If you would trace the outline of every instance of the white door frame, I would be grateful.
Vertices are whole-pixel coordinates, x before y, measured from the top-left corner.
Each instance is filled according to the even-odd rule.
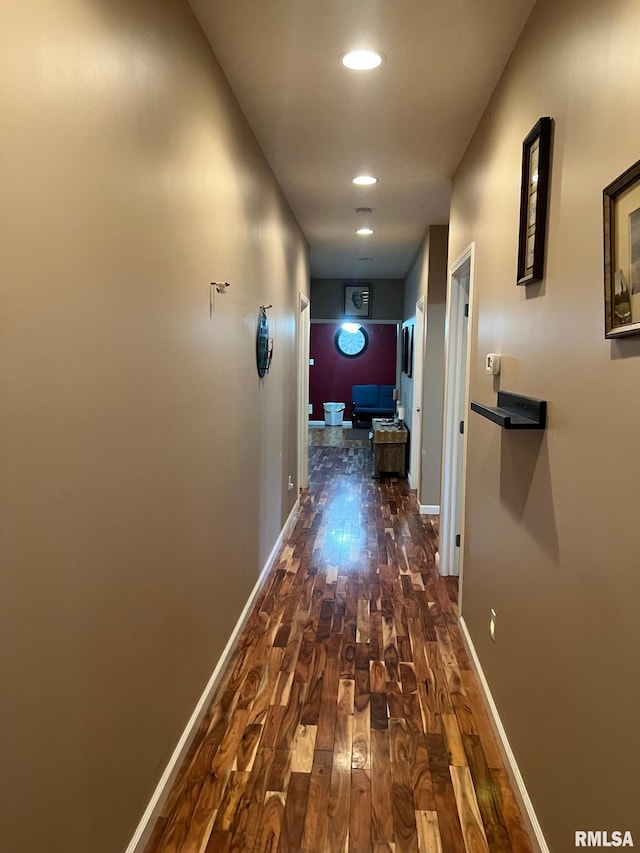
[[[299,293],[297,321],[298,361],[298,489],[305,489],[308,484],[308,468],[309,416],[308,412],[309,404],[309,362],[310,340],[310,299],[302,293]]]
[[[423,294],[416,303],[414,334],[414,348],[412,400],[409,481],[410,487],[417,490],[417,499],[420,504],[421,465],[422,457],[422,419],[423,397],[423,372],[426,334],[425,299]]]
[[[445,384],[443,450],[440,533],[440,574],[445,575],[460,575],[459,595],[462,593],[465,493],[467,457],[467,423],[469,407],[469,391],[473,313],[473,291],[475,256],[475,244],[473,243],[450,265],[447,286],[447,305],[445,335]],[[469,304],[468,319],[465,323],[464,310],[465,303]],[[460,434],[460,420],[465,422],[464,434]],[[462,545],[456,547],[456,537],[459,533]]]

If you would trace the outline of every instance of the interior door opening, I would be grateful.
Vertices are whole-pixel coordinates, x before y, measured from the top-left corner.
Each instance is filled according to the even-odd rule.
[[[308,452],[309,390],[309,359],[310,337],[310,300],[300,292],[299,297],[298,326],[298,488],[303,490],[308,484]]]
[[[423,296],[416,302],[415,326],[413,330],[414,336],[413,389],[411,416],[411,433],[409,479],[410,487],[416,490],[420,502],[422,447],[422,417],[423,395],[423,377],[425,326],[425,297]]]
[[[450,267],[447,292],[447,313],[445,339],[445,412],[441,498],[440,574],[460,576],[460,597],[462,593],[462,559],[464,543],[464,503],[466,460],[466,426],[469,391],[470,324],[472,319],[473,277],[475,247],[473,243]]]

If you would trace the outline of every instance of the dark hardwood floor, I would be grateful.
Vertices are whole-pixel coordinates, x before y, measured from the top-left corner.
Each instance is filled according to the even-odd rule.
[[[438,544],[435,520],[422,517],[404,479],[372,479],[368,442],[327,444],[331,435],[327,432],[310,447],[309,490],[302,495],[300,514],[263,589],[226,674],[147,845],[146,853],[406,853],[480,853],[530,853],[531,849],[457,626],[457,582],[438,577],[433,558]]]

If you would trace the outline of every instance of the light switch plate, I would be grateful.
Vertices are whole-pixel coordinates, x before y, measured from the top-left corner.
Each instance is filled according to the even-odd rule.
[[[493,353],[489,353],[486,357],[485,368],[486,373],[492,375],[499,375],[501,367],[501,355]]]

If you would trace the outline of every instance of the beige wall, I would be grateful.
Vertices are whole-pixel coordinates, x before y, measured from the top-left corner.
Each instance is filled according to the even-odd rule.
[[[0,626],[2,847],[17,853],[113,853],[124,850],[291,509],[297,490],[287,492],[287,476],[297,474],[295,313],[299,290],[308,292],[308,248],[185,1],[108,2],[27,0],[4,6],[0,16],[0,81],[2,189],[0,193]],[[259,305],[273,303],[269,316],[276,350],[271,374],[260,383],[255,366],[255,336]],[[209,317],[209,281],[230,280],[230,294],[217,297],[214,318]]]
[[[415,322],[416,304],[421,296],[425,296],[426,306],[425,319],[426,323],[423,371],[423,418],[422,427],[420,483],[418,489],[419,502],[424,506],[438,506],[440,502],[444,376],[444,344],[447,271],[447,245],[448,227],[444,225],[431,225],[408,273],[405,283],[404,310],[404,319]],[[412,411],[414,388],[414,380],[403,374],[401,382],[401,398],[408,411]]]
[[[640,6],[627,0],[540,0],[453,181],[449,258],[455,260],[470,242],[476,241],[475,337],[472,343],[471,399],[492,404],[497,387],[548,399],[548,430],[543,433],[508,433],[474,413],[469,415],[469,456],[464,546],[463,613],[552,853],[574,849],[574,830],[633,830],[636,846],[640,841],[637,801],[640,746],[637,727],[640,578],[639,574],[638,465],[634,458],[640,423],[640,338],[606,342],[603,329],[602,188],[640,157],[640,49]],[[521,149],[523,138],[542,114],[555,120],[545,282],[525,288],[515,286]],[[496,386],[483,371],[483,356],[490,351],[503,353],[503,372]],[[497,641],[489,642],[489,608],[497,610]]]

